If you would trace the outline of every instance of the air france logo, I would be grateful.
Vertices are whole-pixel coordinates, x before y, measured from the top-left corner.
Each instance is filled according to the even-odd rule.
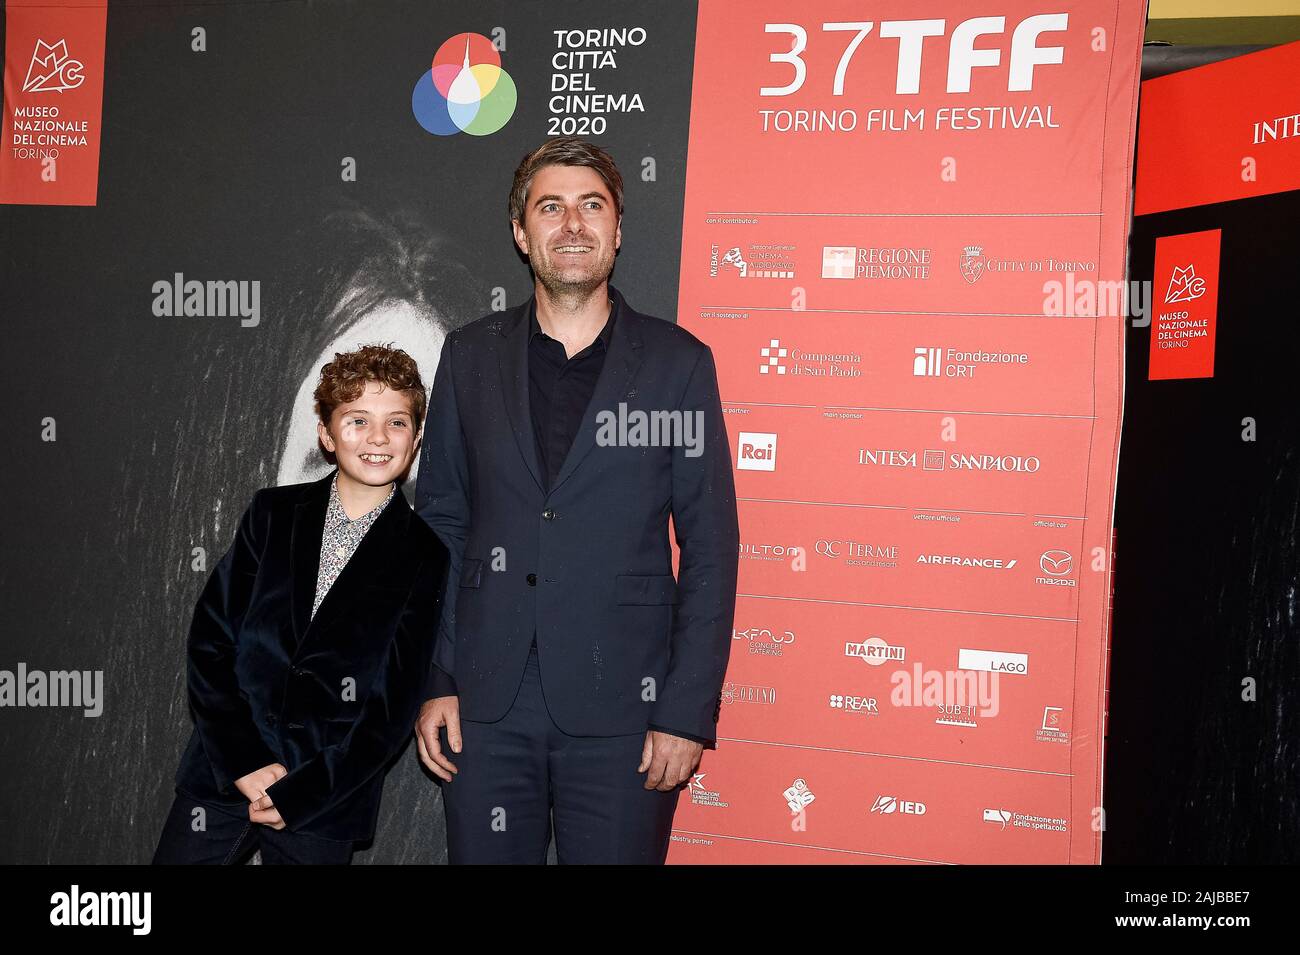
[[[22,92],[61,92],[79,87],[85,81],[84,65],[70,56],[65,39],[60,39],[52,45],[38,38],[32,57],[27,75],[22,88]]]
[[[420,126],[433,135],[450,136],[462,132],[475,136],[485,136],[500,130],[512,117],[517,101],[517,91],[511,76],[501,68],[499,52],[490,40],[479,34],[462,32],[444,42],[433,58],[432,68],[418,80],[412,94],[412,110]]]

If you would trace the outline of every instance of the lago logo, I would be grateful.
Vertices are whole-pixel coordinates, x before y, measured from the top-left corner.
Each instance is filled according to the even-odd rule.
[[[424,129],[435,135],[448,136],[461,132],[477,136],[489,135],[503,127],[513,115],[517,99],[516,87],[508,73],[501,69],[499,53],[490,40],[476,33],[461,33],[445,41],[434,56],[432,68],[419,79],[412,93],[412,109],[415,117]]]

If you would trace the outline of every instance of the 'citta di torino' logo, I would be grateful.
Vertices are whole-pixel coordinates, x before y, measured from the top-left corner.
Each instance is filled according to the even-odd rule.
[[[445,41],[434,55],[431,69],[420,77],[412,91],[412,111],[418,123],[429,133],[440,136],[451,136],[461,132],[476,136],[485,136],[497,132],[511,119],[517,105],[517,92],[513,79],[501,67],[500,53],[491,40],[477,33],[461,33]]]
[[[984,272],[985,261],[982,255],[983,249],[979,246],[965,246],[960,262],[960,271],[966,282],[970,284],[975,284]]]

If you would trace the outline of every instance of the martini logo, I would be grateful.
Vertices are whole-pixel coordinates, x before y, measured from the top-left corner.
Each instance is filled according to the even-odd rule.
[[[79,87],[85,81],[84,65],[70,56],[65,39],[61,39],[52,45],[38,38],[22,89],[23,92],[61,92]]]
[[[517,103],[517,92],[513,79],[500,67],[500,54],[490,40],[480,34],[461,33],[444,42],[433,58],[432,68],[417,81],[412,94],[412,108],[415,118],[424,129],[433,135],[450,136],[462,132],[476,136],[485,136],[499,131],[512,117]]]
[[[888,661],[903,662],[905,658],[905,647],[889,645],[881,638],[873,636],[860,643],[848,641],[845,645],[845,656],[858,658],[872,666],[880,666]]]
[[[1204,278],[1196,276],[1194,265],[1189,265],[1183,268],[1175,267],[1172,273],[1170,282],[1165,299],[1166,304],[1191,301],[1201,297],[1206,291],[1206,282]]]

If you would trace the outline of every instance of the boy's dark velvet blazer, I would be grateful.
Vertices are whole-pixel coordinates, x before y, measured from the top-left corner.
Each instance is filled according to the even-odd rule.
[[[188,640],[188,693],[195,727],[175,777],[178,791],[246,815],[248,802],[233,785],[236,779],[269,764],[281,763],[289,773],[267,789],[289,830],[335,839],[367,840],[373,835],[385,770],[411,733],[431,664],[448,564],[448,552],[436,534],[413,513],[399,489],[374,524],[311,617],[332,473],[317,482],[260,490],[243,516],[232,545],[213,572],[196,605]]]

